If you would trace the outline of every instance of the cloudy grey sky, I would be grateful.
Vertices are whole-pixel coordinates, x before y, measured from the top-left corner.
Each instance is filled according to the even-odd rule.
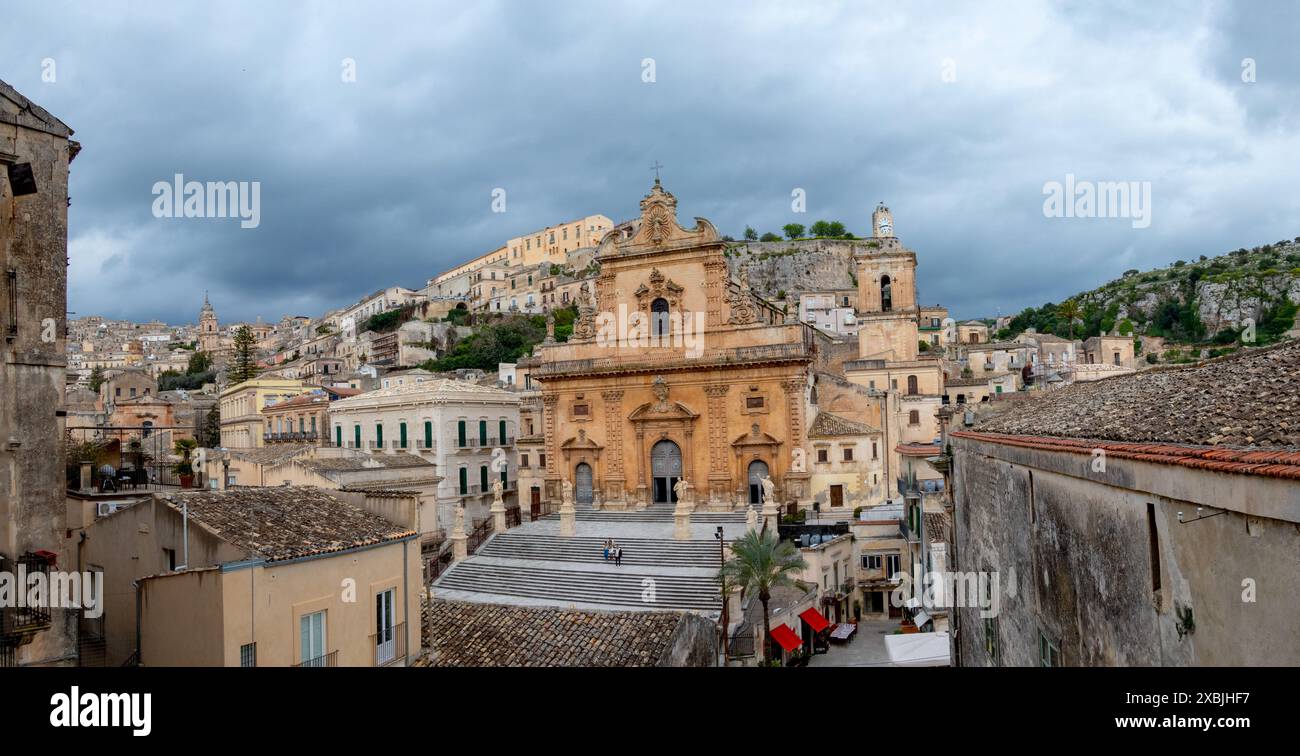
[[[918,252],[921,300],[947,304],[959,318],[1013,312],[1102,283],[1124,271],[1300,235],[1300,194],[1295,189],[1300,153],[1300,11],[1290,2],[1041,3],[813,2],[310,2],[0,1],[0,77],[68,123],[84,146],[71,171],[69,308],[77,313],[192,323],[206,288],[223,321],[322,313],[388,284],[416,286],[447,267],[549,223],[600,212],[620,221],[634,215],[658,160],[684,220],[704,215],[726,234],[833,218],[864,234],[875,202],[889,202],[900,238]],[[261,181],[261,225],[242,230],[237,220],[154,218],[151,187],[177,173],[189,179]],[[1044,182],[1081,180],[1151,182],[1151,227],[1135,229],[1128,219],[1044,218]],[[807,214],[791,212],[792,189],[807,191]],[[491,212],[491,191],[507,190],[507,213]],[[356,82],[341,81],[345,58],[355,60]],[[1254,59],[1255,82],[1242,81],[1244,58]],[[654,83],[642,81],[645,58],[654,59]]]

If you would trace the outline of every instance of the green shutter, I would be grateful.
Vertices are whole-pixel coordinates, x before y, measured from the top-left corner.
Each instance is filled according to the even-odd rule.
[[[425,448],[430,449],[432,448],[432,425],[431,421],[425,421],[424,426],[424,432]]]
[[[467,468],[461,467],[459,471],[459,480],[460,494],[464,495],[468,493],[468,483]]]
[[[507,442],[507,424],[504,419],[499,421],[499,434],[498,443],[504,446]]]
[[[461,448],[466,446],[466,421],[462,420],[458,422],[458,444]]]
[[[407,426],[405,422],[399,424],[400,448],[405,449],[407,448]]]
[[[361,430],[359,423],[358,425],[354,425],[354,447],[360,449],[362,445]]]
[[[341,425],[336,425],[335,442],[336,446],[342,447],[342,430]]]
[[[480,487],[483,492],[487,491],[489,487],[488,478],[488,468],[485,464],[480,467]]]
[[[479,442],[480,446],[487,446],[487,420],[480,420],[479,425]]]
[[[383,427],[382,423],[377,423],[375,431],[376,444],[378,448],[383,448],[384,441],[383,436]]]

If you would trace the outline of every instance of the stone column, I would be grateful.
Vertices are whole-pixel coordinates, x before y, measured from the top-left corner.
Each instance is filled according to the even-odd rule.
[[[692,511],[692,507],[688,500],[689,496],[680,496],[674,510],[674,540],[691,540],[691,527],[690,518]]]
[[[574,500],[572,484],[566,479],[561,482],[562,496],[560,511],[560,536],[565,537],[572,537],[576,535],[576,510]]]
[[[455,521],[450,538],[452,542],[453,563],[462,561],[468,557],[467,544],[467,535],[465,530],[464,511],[463,505],[457,503],[456,508]]]
[[[559,482],[556,433],[555,427],[559,400],[558,394],[543,394],[543,416],[542,420],[546,463],[544,473],[544,482],[543,495],[548,503],[553,502],[559,494],[558,486]]]
[[[706,323],[708,328],[715,328],[722,325],[722,303],[728,278],[728,269],[725,259],[711,259],[705,263],[706,315]]]
[[[638,470],[637,475],[638,484],[636,495],[636,508],[640,510],[646,509],[648,505],[649,470],[646,455],[644,432],[642,426],[638,425],[636,429],[637,463]]]
[[[507,531],[506,516],[506,508],[501,493],[494,491],[494,497],[490,509],[490,513],[493,518],[494,528],[494,532],[501,533]]]
[[[603,481],[613,509],[621,509],[626,507],[623,434],[624,421],[621,401],[624,394],[623,390],[609,390],[601,392],[604,403],[605,440],[607,476]]]
[[[709,508],[725,510],[730,508],[731,486],[731,477],[728,470],[728,429],[726,399],[730,386],[724,384],[706,386],[705,392],[707,397],[707,424],[710,461],[710,467],[708,483]]]

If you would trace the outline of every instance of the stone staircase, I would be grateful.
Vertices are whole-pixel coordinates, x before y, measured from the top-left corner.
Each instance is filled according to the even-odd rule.
[[[605,564],[602,554],[604,539],[597,537],[561,537],[543,534],[532,534],[517,529],[496,535],[475,553],[479,556],[506,559],[521,559],[554,562],[594,563]],[[671,567],[692,567],[716,570],[720,563],[719,548],[716,541],[685,541],[633,538],[617,538],[617,543],[623,550],[622,566],[629,567],[643,565]]]
[[[435,596],[450,590],[474,595],[458,597],[487,601],[499,601],[504,597],[531,599],[540,604],[563,605],[578,603],[630,609],[716,611],[719,605],[716,582],[698,575],[652,575],[644,572],[559,569],[540,563],[536,566],[518,566],[495,563],[477,556],[455,565],[434,583]],[[644,600],[647,589],[653,586],[653,601]]]
[[[589,505],[577,504],[575,508],[575,520],[580,521],[603,522],[646,522],[673,523],[674,504],[652,504],[644,510],[596,510]],[[743,510],[720,512],[710,512],[697,509],[691,516],[691,522],[705,524],[744,523],[747,513]],[[559,520],[559,513],[548,514],[542,519]]]
[[[559,535],[557,522],[545,520],[529,523],[492,536],[469,557],[443,572],[431,586],[434,596],[453,600],[592,608],[648,610],[683,610],[712,613],[720,609],[716,575],[720,562],[719,544],[711,535],[711,528],[697,533],[695,540],[674,540],[670,508],[666,519],[647,519],[647,512],[606,513],[630,516],[625,520],[578,523],[579,534],[567,537]],[[602,552],[607,532],[624,551],[621,566],[605,560]],[[744,532],[743,515],[726,526],[728,541]]]

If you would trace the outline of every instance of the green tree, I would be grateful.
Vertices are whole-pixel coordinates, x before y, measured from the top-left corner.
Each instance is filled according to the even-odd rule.
[[[783,231],[788,239],[793,240],[802,237],[805,231],[805,225],[794,223],[783,225]]]
[[[206,353],[201,351],[197,351],[189,357],[186,373],[191,374],[203,373],[212,369],[212,358]]]
[[[220,426],[220,413],[218,404],[214,403],[204,417],[203,424],[198,435],[200,443],[204,448],[217,448],[221,447]]]
[[[751,227],[747,226],[744,232],[744,238],[749,241],[755,241],[758,239],[758,235],[756,231]]]
[[[818,220],[811,225],[809,230],[811,235],[814,237],[826,237],[831,235],[830,230],[830,224],[823,220]]]
[[[1074,325],[1076,320],[1081,319],[1082,311],[1078,304],[1073,300],[1066,300],[1057,308],[1056,313],[1060,318],[1065,320],[1067,326],[1069,339],[1073,341]]]
[[[828,236],[835,237],[843,237],[848,233],[845,227],[840,221],[833,221],[828,224]]]
[[[91,372],[88,380],[90,389],[95,392],[98,393],[105,379],[105,375],[102,367],[96,366]]]
[[[252,332],[246,324],[237,330],[233,340],[234,354],[232,362],[227,371],[227,379],[230,385],[236,385],[256,377],[258,370],[253,352],[255,340]]]
[[[770,232],[766,232],[760,237],[760,241],[767,242],[771,242],[780,241],[781,237],[774,233]]]
[[[768,531],[750,531],[732,543],[733,557],[723,564],[718,573],[719,580],[755,593],[761,602],[763,610],[763,660],[767,660],[769,656],[770,632],[770,619],[769,604],[772,590],[780,586],[795,586],[795,576],[808,566],[799,551],[792,543],[780,541],[775,533]]]

